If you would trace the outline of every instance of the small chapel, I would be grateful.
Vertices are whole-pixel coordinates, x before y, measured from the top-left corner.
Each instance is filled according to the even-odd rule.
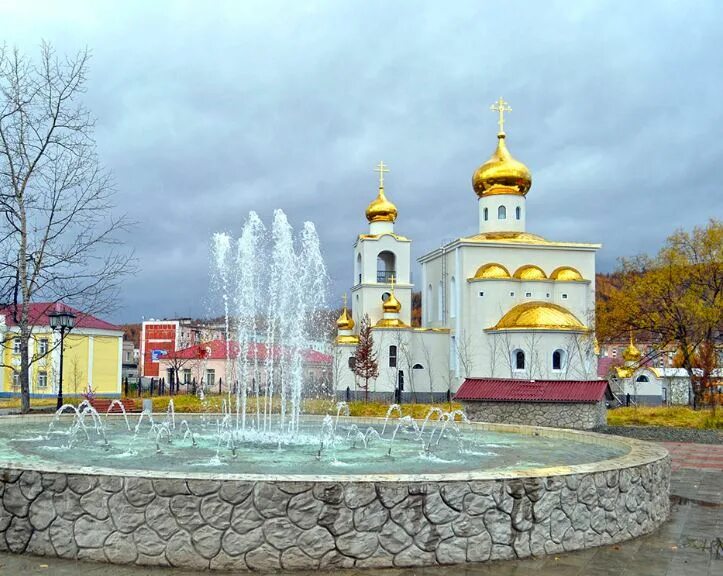
[[[422,308],[421,327],[412,327],[411,239],[397,232],[398,209],[388,196],[384,184],[385,164],[379,163],[379,190],[365,212],[369,228],[358,236],[354,245],[354,273],[350,306],[346,303],[337,324],[335,385],[340,398],[344,392],[360,390],[353,369],[359,327],[364,316],[370,318],[380,374],[369,387],[370,397],[389,400],[414,395],[415,401],[439,401],[460,394],[474,382],[489,381],[499,394],[521,394],[512,388],[522,382],[551,382],[580,383],[580,390],[597,375],[596,341],[594,335],[595,305],[595,256],[600,244],[550,240],[528,231],[526,199],[533,183],[529,168],[509,153],[504,114],[512,110],[502,97],[490,107],[499,115],[495,152],[473,172],[469,203],[477,202],[478,234],[460,237],[420,257]]]

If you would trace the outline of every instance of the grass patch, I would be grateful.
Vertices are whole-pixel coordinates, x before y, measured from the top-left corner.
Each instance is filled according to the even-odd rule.
[[[712,409],[694,410],[686,406],[676,406],[672,407],[623,407],[608,411],[608,426],[646,426],[679,427],[699,429],[723,429],[723,410],[718,409],[714,417]]]

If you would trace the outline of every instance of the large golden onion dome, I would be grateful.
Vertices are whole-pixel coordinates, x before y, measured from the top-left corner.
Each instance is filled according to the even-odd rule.
[[[505,140],[506,136],[504,132],[499,132],[497,147],[491,158],[484,163],[474,172],[472,180],[474,189],[479,197],[502,194],[526,195],[531,186],[532,180],[531,174],[527,166],[512,157],[506,146]]]
[[[483,265],[478,268],[474,276],[474,279],[501,279],[510,278],[510,273],[503,265],[495,263],[489,263]]]
[[[397,215],[397,209],[395,205],[386,198],[384,191],[384,186],[379,187],[378,195],[368,206],[366,210],[366,216],[369,222],[395,222]]]
[[[517,279],[524,280],[543,280],[547,279],[545,272],[539,267],[531,264],[522,266],[516,270],[513,276]]]
[[[627,362],[639,362],[642,356],[642,354],[639,350],[634,344],[633,340],[632,333],[631,333],[628,347],[623,351],[623,359]]]
[[[551,273],[550,278],[559,281],[582,281],[583,277],[578,270],[572,267],[566,266],[562,266],[557,268]]]
[[[568,310],[561,306],[547,302],[535,301],[516,305],[504,315],[491,330],[550,330],[587,331],[586,327]]]

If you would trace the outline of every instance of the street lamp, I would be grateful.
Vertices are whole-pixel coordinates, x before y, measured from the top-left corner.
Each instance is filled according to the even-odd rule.
[[[63,405],[63,394],[62,390],[63,374],[63,364],[64,342],[65,333],[70,331],[73,327],[73,321],[76,316],[60,305],[56,305],[55,311],[48,314],[50,326],[54,331],[60,331],[60,356],[59,383],[57,399],[57,409],[59,410]]]

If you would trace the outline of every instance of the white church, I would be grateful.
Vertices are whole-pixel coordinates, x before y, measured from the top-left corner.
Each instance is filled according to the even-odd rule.
[[[454,394],[467,378],[561,381],[586,380],[596,377],[597,361],[594,333],[595,291],[595,254],[602,245],[549,240],[527,231],[526,197],[532,185],[531,171],[508,152],[504,127],[504,113],[511,110],[501,98],[491,108],[500,114],[495,153],[472,174],[472,186],[477,198],[479,234],[459,238],[420,257],[422,304],[421,327],[412,327],[411,240],[396,231],[398,210],[386,196],[384,186],[384,163],[379,164],[379,192],[366,211],[369,229],[359,235],[354,245],[354,279],[351,291],[351,313],[346,304],[339,320],[335,351],[335,384],[339,397],[354,391],[358,398],[361,383],[352,370],[360,325],[366,314],[370,319],[380,375],[369,384],[370,397],[391,400],[400,391],[406,399],[412,393],[417,401],[441,400]]]

